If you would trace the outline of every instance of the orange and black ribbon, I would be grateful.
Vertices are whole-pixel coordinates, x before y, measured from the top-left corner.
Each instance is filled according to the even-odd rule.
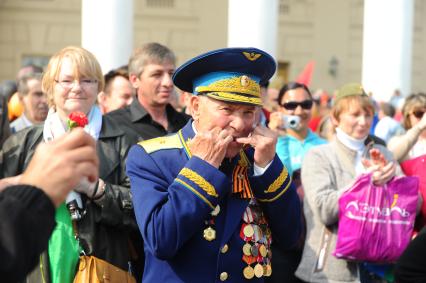
[[[237,164],[233,171],[233,193],[234,193],[238,194],[241,198],[248,199],[252,198],[253,196],[248,177],[248,167],[246,166],[242,166],[239,164]]]

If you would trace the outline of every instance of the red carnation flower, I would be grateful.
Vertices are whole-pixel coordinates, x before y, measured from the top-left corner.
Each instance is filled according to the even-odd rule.
[[[73,128],[80,127],[85,127],[88,123],[88,119],[86,115],[84,113],[80,112],[74,112],[69,115],[69,118],[67,122],[68,126],[68,127],[71,131]]]

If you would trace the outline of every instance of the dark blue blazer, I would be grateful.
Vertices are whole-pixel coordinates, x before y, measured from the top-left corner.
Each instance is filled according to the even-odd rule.
[[[243,270],[247,265],[242,259],[243,255],[242,248],[245,242],[240,238],[240,229],[243,222],[242,216],[250,200],[237,197],[232,191],[232,180],[230,172],[217,169],[201,159],[191,155],[187,143],[194,135],[191,119],[183,129],[173,135],[145,141],[133,146],[128,156],[127,171],[131,181],[131,189],[137,222],[144,240],[145,264],[143,282],[203,282],[234,282],[263,282],[265,278],[244,279]],[[301,211],[299,199],[285,168],[277,156],[262,176],[253,176],[253,151],[251,147],[245,153],[251,164],[248,175],[250,184],[254,195],[260,204],[267,218],[274,242],[285,249],[294,246],[299,238],[302,228],[300,217]],[[210,219],[210,213],[218,203],[221,209],[215,220],[216,239],[208,242],[203,236],[203,231],[206,227],[205,220]],[[235,164],[242,156],[238,155],[230,164]]]

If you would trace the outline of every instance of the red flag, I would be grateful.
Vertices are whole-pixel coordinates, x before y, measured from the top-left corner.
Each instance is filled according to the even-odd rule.
[[[308,88],[311,82],[313,71],[315,63],[314,61],[310,61],[305,67],[301,73],[298,76],[296,80],[296,82],[305,84]]]

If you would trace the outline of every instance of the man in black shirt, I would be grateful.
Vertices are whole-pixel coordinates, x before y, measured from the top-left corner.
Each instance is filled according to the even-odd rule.
[[[149,43],[141,47],[135,49],[129,61],[129,79],[132,85],[137,91],[137,97],[130,106],[107,114],[117,121],[123,126],[123,130],[137,135],[141,141],[142,140],[163,136],[169,133],[175,132],[184,126],[190,117],[185,114],[178,112],[171,106],[170,101],[173,94],[174,88],[173,82],[171,78],[175,70],[175,54],[167,47],[157,43]],[[135,140],[134,143],[139,142]]]

